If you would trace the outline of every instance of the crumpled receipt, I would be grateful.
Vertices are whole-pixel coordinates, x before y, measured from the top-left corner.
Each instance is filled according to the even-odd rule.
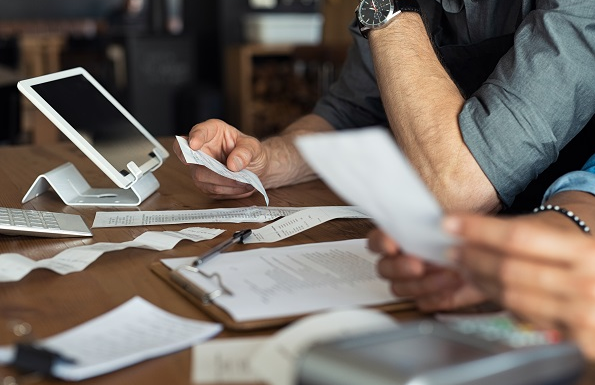
[[[216,173],[227,178],[251,185],[264,196],[267,207],[269,204],[269,200],[266,191],[257,175],[250,171],[245,169],[238,172],[231,171],[223,164],[210,156],[199,150],[193,150],[190,148],[186,139],[179,136],[175,136],[178,142],[187,163],[196,164],[204,166]]]

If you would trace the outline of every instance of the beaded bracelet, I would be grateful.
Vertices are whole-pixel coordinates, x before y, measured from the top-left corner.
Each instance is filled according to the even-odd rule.
[[[533,210],[534,213],[551,210],[552,211],[558,212],[564,215],[570,219],[581,228],[582,231],[590,235],[590,227],[582,220],[573,212],[556,205],[552,205],[548,204],[549,205],[542,205],[538,207]]]

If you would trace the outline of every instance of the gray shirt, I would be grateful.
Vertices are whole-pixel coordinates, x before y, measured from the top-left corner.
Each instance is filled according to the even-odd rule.
[[[458,118],[464,141],[506,205],[549,165],[556,160],[559,152],[584,126],[595,113],[595,3],[591,0],[507,0],[418,0],[429,25],[439,25],[431,30],[435,46],[469,45],[514,33],[514,45],[500,60],[492,73],[476,92],[469,96]],[[315,107],[314,112],[323,117],[338,129],[388,124],[376,82],[368,41],[361,37],[355,23],[350,28],[354,41],[339,79]],[[445,13],[438,23],[432,23],[437,2]]]

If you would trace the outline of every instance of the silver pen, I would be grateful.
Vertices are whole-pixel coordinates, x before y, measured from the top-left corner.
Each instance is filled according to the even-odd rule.
[[[195,259],[192,264],[192,267],[198,267],[200,266],[234,244],[241,243],[252,233],[251,229],[247,229],[243,230],[237,231],[232,235],[232,237],[226,240]]]

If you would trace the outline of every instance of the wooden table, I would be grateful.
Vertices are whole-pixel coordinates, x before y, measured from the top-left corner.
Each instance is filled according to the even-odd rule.
[[[13,283],[0,283],[0,345],[15,343],[18,338],[7,328],[11,322],[19,320],[31,324],[34,338],[42,338],[56,334],[102,314],[137,295],[172,313],[196,319],[209,320],[200,310],[176,292],[150,270],[150,264],[168,256],[195,256],[220,241],[214,240],[196,243],[183,241],[170,251],[159,252],[140,249],[129,249],[105,254],[83,271],[63,276],[42,269],[34,270],[21,281]],[[118,209],[71,207],[65,205],[56,194],[50,191],[22,205],[21,199],[37,176],[69,161],[77,166],[92,187],[113,187],[112,183],[72,143],[59,143],[46,146],[21,146],[0,148],[0,206],[24,208],[81,214],[90,226],[97,210],[132,210],[128,208]],[[243,200],[213,201],[198,193],[192,183],[187,169],[172,155],[155,174],[161,185],[160,189],[139,206],[139,210],[187,210],[264,205],[264,200],[259,193]],[[0,236],[0,253],[17,252],[33,259],[48,258],[67,248],[98,242],[121,242],[131,240],[146,231],[179,230],[191,225],[179,225],[93,229],[93,238],[46,239],[42,238]],[[181,352],[144,362],[116,372],[84,381],[80,384],[145,384],[190,384],[190,349]],[[272,245],[281,246],[302,243],[339,240],[364,237],[373,226],[368,220],[333,220]],[[319,181],[268,191],[271,206],[309,206],[338,205],[345,204]],[[275,330],[244,333],[225,330],[217,338],[271,333]],[[396,312],[394,316],[402,321],[422,317],[417,311]],[[215,224],[211,227],[237,230],[245,226],[241,224]],[[0,378],[16,374],[10,367],[0,367]],[[59,380],[44,379],[41,384],[65,383]],[[171,148],[174,138],[162,140],[167,149]],[[259,245],[239,245],[241,249]],[[265,224],[250,224],[254,229]],[[594,374],[586,379],[595,379]]]

